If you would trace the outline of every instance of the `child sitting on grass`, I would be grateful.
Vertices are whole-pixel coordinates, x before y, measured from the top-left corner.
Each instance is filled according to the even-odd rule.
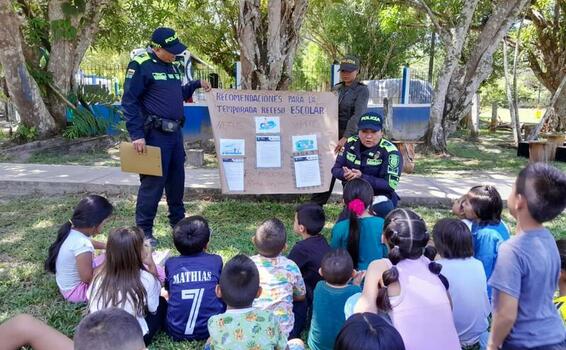
[[[304,328],[308,318],[308,314],[312,312],[313,292],[316,285],[322,278],[319,272],[322,259],[326,253],[331,250],[325,238],[321,233],[325,223],[325,216],[323,208],[315,203],[305,203],[296,208],[294,223],[294,231],[303,239],[296,243],[287,257],[296,263],[300,270],[305,283],[306,291],[306,301],[293,302],[293,311],[295,319],[293,330],[290,335],[293,337],[299,337]]]
[[[474,257],[482,262],[487,279],[491,277],[497,256],[499,247],[502,242],[509,239],[510,235],[507,228],[501,219],[503,203],[499,193],[495,187],[489,185],[473,186],[466,195],[462,205],[466,218],[472,221],[472,233],[474,249]],[[488,295],[491,299],[491,288],[488,288]]]
[[[113,207],[106,198],[96,195],[89,195],[81,200],[76,207],[71,218],[60,227],[55,241],[49,248],[48,257],[45,262],[45,269],[55,274],[57,284],[61,293],[66,300],[74,303],[87,302],[86,292],[93,277],[94,269],[103,262],[103,254],[96,260],[94,254],[95,249],[106,249],[106,244],[91,239],[101,232],[105,222],[112,215]]]
[[[493,273],[487,284],[494,290],[494,305],[492,326],[487,350],[503,349],[538,349],[551,350],[566,349],[566,329],[553,303],[553,296],[556,291],[561,270],[560,255],[552,233],[542,225],[555,218],[566,208],[566,174],[548,164],[534,163],[524,168],[519,174],[507,202],[510,213],[517,221],[516,235],[501,245]]]
[[[101,269],[94,278],[88,292],[89,300],[89,312],[94,312],[112,307],[117,307],[123,309],[137,318],[139,324],[144,336],[145,345],[150,344],[154,336],[161,328],[164,321],[166,305],[165,299],[160,297],[161,285],[158,279],[157,268],[152,257],[151,247],[148,242],[144,245],[144,235],[141,229],[133,227],[131,228],[117,228],[109,234],[106,253],[106,259]]]
[[[259,254],[250,257],[259,270],[260,282],[262,289],[260,296],[254,300],[253,306],[260,309],[272,311],[277,319],[283,333],[287,338],[292,331],[294,324],[293,301],[305,301],[306,293],[304,281],[299,268],[293,261],[281,255],[286,245],[286,233],[284,225],[280,220],[274,218],[265,221],[258,227],[252,240]]]
[[[224,267],[216,291],[217,296],[226,303],[227,309],[225,313],[213,316],[208,321],[208,328],[210,337],[204,349],[216,350],[273,349],[273,350],[298,349],[302,348],[302,342],[295,340],[288,345],[287,336],[281,332],[277,319],[271,311],[252,308],[253,300],[262,293],[259,272],[254,262],[246,256],[240,254],[228,261]]]
[[[466,349],[484,349],[487,344],[489,322],[488,319],[491,309],[487,293],[487,282],[482,263],[473,256],[474,252],[471,233],[465,223],[460,220],[451,218],[446,218],[438,221],[433,229],[434,244],[440,258],[436,262],[442,265],[442,274],[448,280],[453,310],[454,321],[462,347]]]
[[[350,181],[345,185],[343,197],[345,206],[344,211],[346,214],[345,219],[338,221],[332,229],[331,247],[335,249],[339,248],[343,248],[347,249],[354,263],[355,270],[367,270],[368,266],[372,261],[383,258],[387,252],[387,248],[381,242],[384,221],[382,217],[374,216],[371,207],[374,199],[373,190],[370,184],[365,180],[358,178]]]
[[[308,344],[310,349],[315,350],[332,350],[337,336],[345,321],[344,307],[347,299],[351,296],[362,291],[358,285],[348,285],[349,280],[354,277],[355,273],[352,260],[348,252],[344,249],[337,249],[326,254],[321,263],[320,274],[325,280],[317,283],[314,293],[313,315],[308,338]]]
[[[209,336],[207,326],[208,320],[211,316],[223,313],[226,309],[224,303],[216,296],[215,289],[219,281],[222,268],[222,259],[219,255],[206,253],[210,237],[210,231],[207,220],[201,216],[193,216],[183,219],[174,226],[173,233],[174,245],[181,255],[169,258],[165,265],[166,279],[165,288],[169,293],[166,323],[166,329],[169,336],[176,340],[206,340]]]

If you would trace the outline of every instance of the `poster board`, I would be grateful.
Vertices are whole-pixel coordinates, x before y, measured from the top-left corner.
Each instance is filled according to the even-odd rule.
[[[304,92],[214,89],[206,95],[213,132],[220,172],[222,194],[294,194],[323,192],[328,190],[332,176],[331,169],[335,161],[334,149],[338,139],[338,105],[337,94],[330,92]]]

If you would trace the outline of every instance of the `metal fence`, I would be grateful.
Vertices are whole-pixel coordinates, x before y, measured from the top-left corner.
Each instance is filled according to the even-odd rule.
[[[123,92],[123,85],[127,66],[121,65],[83,65],[76,77],[79,85],[90,90],[104,90],[119,100]],[[328,69],[312,70],[293,69],[289,91],[330,91],[332,87],[331,74],[331,69],[329,65]],[[365,81],[370,91],[370,104],[381,104],[385,96],[393,103],[401,103],[403,85],[401,77],[393,77],[389,79],[373,80]],[[200,66],[192,68],[192,79],[208,80],[213,87],[226,89],[235,88],[235,77],[228,74],[224,71]],[[426,74],[417,71],[411,70],[410,76],[409,103],[430,103],[432,98],[432,85],[426,81]]]

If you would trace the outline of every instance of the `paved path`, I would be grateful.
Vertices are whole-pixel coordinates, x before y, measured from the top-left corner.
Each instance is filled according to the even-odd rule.
[[[0,198],[24,195],[40,195],[45,196],[89,192],[104,193],[108,195],[125,194],[136,194],[139,183],[139,178],[137,174],[124,173],[117,167],[58,165],[29,164],[0,163]],[[495,185],[505,200],[510,193],[514,178],[510,176],[491,172],[449,172],[431,177],[419,175],[403,175],[401,179],[398,192],[405,206],[425,205],[437,207],[442,206],[449,206],[452,200],[467,192],[470,187],[479,184],[490,184]],[[217,169],[194,169],[186,168],[185,193],[187,199],[198,195],[215,196],[220,196],[219,174]],[[333,199],[341,199],[342,188],[338,183],[333,194]],[[230,197],[237,198],[241,196],[235,195]]]

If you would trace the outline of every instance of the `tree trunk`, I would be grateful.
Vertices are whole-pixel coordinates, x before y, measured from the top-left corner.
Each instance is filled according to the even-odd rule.
[[[307,7],[307,0],[269,0],[267,7],[267,15],[262,13],[262,0],[240,0],[240,11],[238,29],[238,38],[240,45],[240,58],[242,66],[242,88],[247,89],[286,90],[291,82],[292,67],[299,40],[299,34]]]
[[[470,138],[472,141],[476,141],[479,139],[480,129],[480,95],[475,93],[473,100],[470,116]]]
[[[54,87],[64,96],[68,96],[74,87],[74,76],[77,71],[86,51],[91,44],[98,30],[103,10],[111,0],[97,0],[85,1],[84,9],[77,6],[76,13],[72,16],[63,12],[63,5],[70,3],[66,0],[50,0],[48,10],[48,16],[52,26],[51,36],[53,37],[48,67],[48,71],[52,74]],[[66,125],[66,107],[56,93],[50,93],[49,98],[49,108],[56,121],[58,128],[63,129]],[[68,23],[71,27],[70,32],[63,34],[60,28],[61,23]],[[76,31],[73,35],[72,31]]]
[[[12,10],[10,1],[6,0],[0,0],[0,42],[0,63],[3,68],[10,99],[14,104],[20,116],[23,125],[29,128],[36,127],[39,137],[43,138],[49,136],[55,132],[56,128],[55,122],[46,107],[42,99],[38,85],[28,71],[26,65],[22,46],[23,40],[20,30],[21,21]]]
[[[519,145],[520,139],[520,127],[518,124],[518,119],[516,113],[515,101],[511,89],[511,83],[509,77],[508,59],[507,48],[507,42],[504,38],[503,43],[503,52],[505,84],[506,95],[507,97],[509,110],[511,119],[511,123],[513,132],[513,137],[515,146]]]
[[[492,133],[496,131],[498,122],[498,116],[497,114],[498,106],[497,102],[492,102],[491,120],[490,125],[490,132],[492,132]]]

